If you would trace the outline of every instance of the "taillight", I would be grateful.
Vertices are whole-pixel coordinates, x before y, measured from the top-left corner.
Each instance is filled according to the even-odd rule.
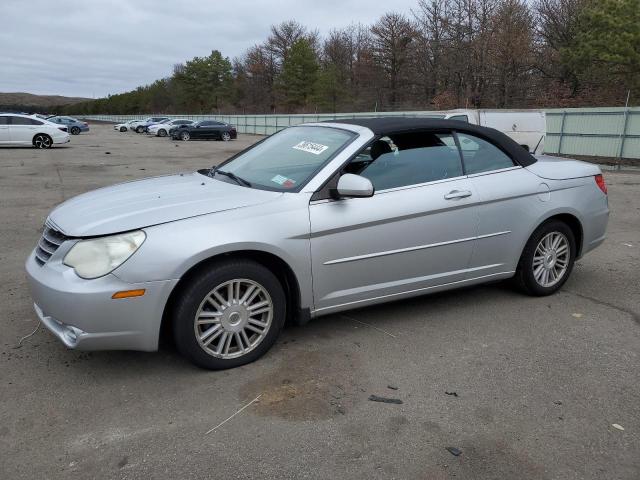
[[[604,178],[602,174],[599,174],[594,176],[597,185],[600,189],[606,196],[607,192],[607,187]]]

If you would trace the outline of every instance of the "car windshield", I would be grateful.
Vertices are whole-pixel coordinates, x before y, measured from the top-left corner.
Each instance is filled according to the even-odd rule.
[[[291,191],[304,184],[329,160],[352,140],[356,134],[344,130],[328,127],[306,126],[288,128],[273,135],[220,167],[221,171],[231,173],[254,186],[279,191]]]

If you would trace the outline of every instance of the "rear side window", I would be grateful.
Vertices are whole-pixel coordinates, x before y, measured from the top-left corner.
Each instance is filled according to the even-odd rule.
[[[459,133],[457,134],[463,156],[466,173],[470,175],[478,173],[486,172],[513,167],[514,163],[508,155],[491,143],[481,138],[465,133]]]
[[[357,157],[354,162],[364,166],[359,172],[355,172],[371,180],[376,190],[382,190],[413,185],[462,176],[463,172],[459,153],[451,133],[412,132],[408,134],[391,135],[375,141],[367,153],[368,158]]]
[[[467,122],[467,124],[469,120],[467,115],[455,115],[457,116],[452,116],[447,119],[452,120]]]
[[[15,117],[11,117],[11,124],[14,125],[41,125],[44,123],[42,122],[34,119],[22,117],[17,117],[13,116]]]

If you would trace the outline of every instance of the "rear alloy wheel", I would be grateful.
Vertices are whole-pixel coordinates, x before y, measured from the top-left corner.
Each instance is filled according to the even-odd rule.
[[[161,137],[166,137],[167,135],[167,131],[164,129],[160,129],[158,132],[158,136]]]
[[[220,369],[236,367],[253,361],[263,355],[274,343],[284,323],[286,303],[283,288],[273,273],[258,263],[246,260],[230,260],[218,264],[186,285],[173,310],[173,328],[176,345],[180,352],[198,366],[209,369]]]
[[[183,141],[189,141],[190,139],[190,133],[185,131],[180,133],[180,139]]]
[[[142,133],[144,131],[144,127],[140,126],[138,126],[135,131],[138,133]]]
[[[51,147],[53,143],[51,137],[45,134],[39,134],[34,137],[33,142],[33,146],[38,149],[42,149],[51,148]]]
[[[120,132],[126,132],[127,130],[127,128],[125,127],[120,127]]]
[[[231,140],[231,136],[229,132],[223,132],[221,136],[222,141],[229,141]]]
[[[74,127],[71,128],[70,133],[73,135],[79,135],[81,131],[79,127],[74,126]]]
[[[563,222],[556,220],[552,220],[540,226],[531,236],[523,252],[518,265],[515,278],[516,282],[521,289],[530,295],[539,296],[549,295],[557,291],[567,280],[572,270],[576,253],[576,242],[572,230]]]

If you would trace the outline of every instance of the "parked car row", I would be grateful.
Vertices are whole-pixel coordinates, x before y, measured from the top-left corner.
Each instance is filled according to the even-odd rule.
[[[150,117],[143,120],[132,120],[114,125],[114,130],[121,132],[133,131],[140,134],[144,133],[155,136],[164,137],[169,137],[174,140],[188,141],[192,139],[211,139],[227,141],[237,138],[237,131],[235,127],[229,124],[222,122],[210,120],[197,121],[186,119],[173,119],[166,117]]]

